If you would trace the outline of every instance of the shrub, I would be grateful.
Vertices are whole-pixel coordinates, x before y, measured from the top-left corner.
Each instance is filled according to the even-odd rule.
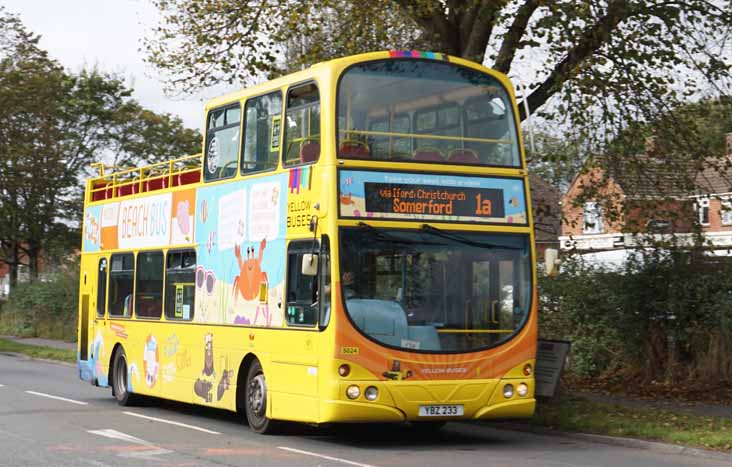
[[[545,337],[572,341],[569,371],[587,377],[618,372],[648,380],[680,381],[702,376],[711,378],[715,371],[718,378],[730,372],[729,356],[725,353],[732,330],[732,269],[729,264],[714,262],[686,253],[672,253],[654,250],[642,253],[628,261],[621,270],[610,270],[583,262],[578,256],[566,259],[559,275],[553,278],[543,277],[539,283],[541,302],[541,334]]]
[[[78,263],[66,265],[57,273],[50,276],[46,280],[20,283],[12,289],[9,299],[4,305],[0,314],[0,333],[29,337],[45,337],[72,341],[76,339],[79,282],[79,274]]]

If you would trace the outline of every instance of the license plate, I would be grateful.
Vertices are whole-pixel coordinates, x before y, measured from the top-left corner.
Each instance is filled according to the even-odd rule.
[[[429,417],[456,416],[460,416],[464,415],[464,409],[463,405],[421,405],[419,408],[419,417]]]

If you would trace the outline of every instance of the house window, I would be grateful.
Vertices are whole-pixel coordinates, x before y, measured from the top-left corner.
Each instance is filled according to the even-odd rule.
[[[710,202],[709,198],[699,198],[696,204],[698,216],[699,223],[704,226],[708,226],[710,223],[709,210]]]
[[[720,212],[721,220],[723,225],[732,225],[732,198],[723,198],[721,201],[721,208]]]
[[[583,219],[583,233],[588,234],[595,234],[604,232],[604,229],[601,206],[596,202],[587,202],[584,204]]]

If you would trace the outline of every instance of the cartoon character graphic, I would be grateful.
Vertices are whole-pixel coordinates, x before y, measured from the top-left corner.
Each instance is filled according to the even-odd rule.
[[[177,206],[176,217],[179,229],[180,229],[181,233],[185,236],[186,240],[190,240],[189,236],[190,232],[190,223],[189,204],[189,200],[184,200],[179,202]]]
[[[240,271],[240,274],[234,278],[233,285],[234,305],[239,295],[245,300],[253,300],[258,296],[260,283],[267,283],[267,273],[262,271],[261,264],[264,250],[266,247],[266,238],[261,240],[258,255],[255,259],[253,247],[247,248],[247,259],[243,261],[240,248],[237,244],[235,247],[235,253]]]
[[[200,377],[194,382],[194,393],[209,403],[213,401],[213,395],[212,390],[216,381],[216,373],[214,367],[213,338],[212,333],[205,334],[205,346],[204,367]],[[224,369],[220,380],[218,384],[216,393],[217,401],[221,400],[225,392],[229,389],[231,379],[233,376],[233,369]]]
[[[89,360],[87,364],[92,378],[96,378],[98,382],[101,386],[106,386],[108,382],[107,375],[104,371],[102,365],[105,360],[106,355],[103,338],[101,331],[98,331],[94,340],[90,345]]]
[[[341,193],[339,197],[341,206],[342,205],[351,205],[355,204],[353,200],[352,199],[352,194],[350,193],[347,194]]]
[[[382,375],[386,378],[393,380],[401,380],[406,379],[414,375],[411,370],[401,371],[401,362],[398,360],[393,360],[392,365],[391,371],[385,371]]]
[[[143,360],[143,366],[146,384],[150,389],[154,386],[157,380],[157,376],[159,367],[159,354],[157,342],[154,336],[149,335],[145,343],[145,346]]]

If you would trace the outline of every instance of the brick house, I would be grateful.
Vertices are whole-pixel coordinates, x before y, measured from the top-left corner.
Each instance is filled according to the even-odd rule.
[[[675,234],[676,241],[692,243],[695,230],[703,232],[705,240],[715,254],[729,256],[732,248],[732,167],[732,140],[732,133],[725,136],[727,157],[699,162],[687,161],[676,161],[664,158],[653,137],[647,139],[645,153],[629,160],[602,158],[591,160],[583,171],[576,176],[560,203],[563,218],[560,248],[564,251],[575,251],[597,262],[608,264],[619,264],[627,258],[628,253],[639,246],[637,233],[651,235],[654,240],[664,240]]]

